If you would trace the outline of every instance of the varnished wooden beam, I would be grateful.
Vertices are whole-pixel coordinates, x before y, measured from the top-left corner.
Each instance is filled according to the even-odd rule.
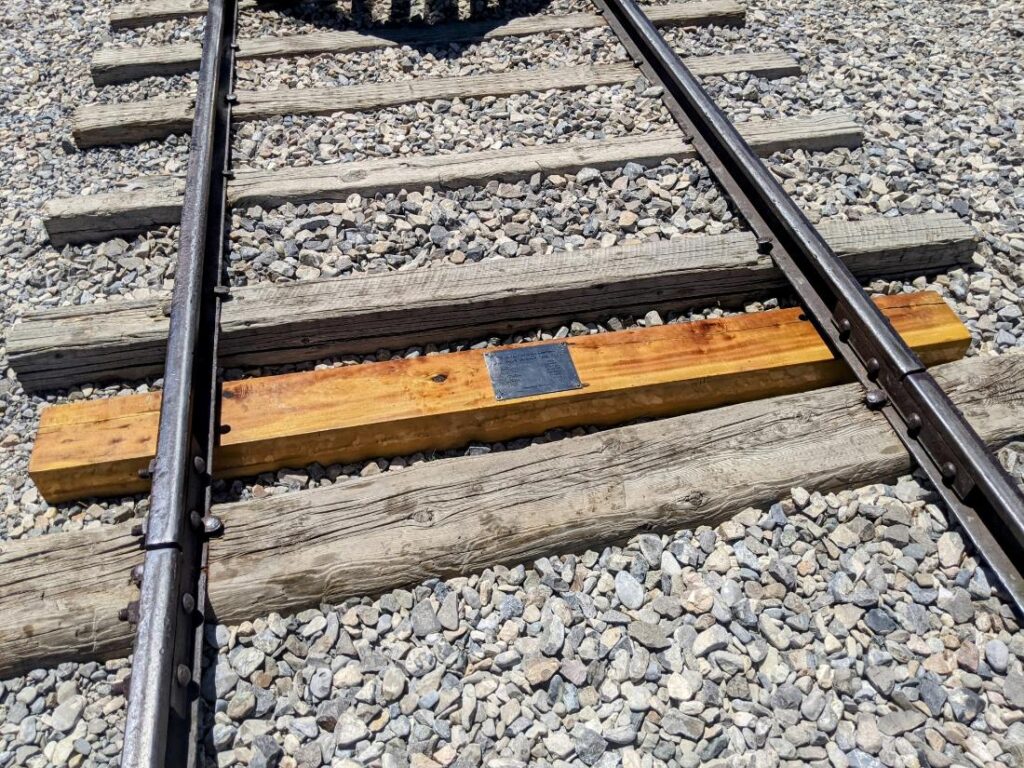
[[[499,401],[481,350],[234,381],[224,384],[221,396],[221,431],[213,469],[221,477],[249,476],[283,467],[338,463],[459,447],[473,441],[496,442],[581,425],[616,425],[639,418],[667,416],[830,385],[848,375],[798,309],[788,309],[521,345],[517,348],[566,344],[582,388]],[[139,475],[154,456],[161,394],[153,393],[48,407],[43,413],[30,465],[30,474],[47,501],[138,492],[149,486]],[[940,296],[927,292],[884,297],[876,300],[896,329],[929,365],[962,357],[971,339],[966,329]]]

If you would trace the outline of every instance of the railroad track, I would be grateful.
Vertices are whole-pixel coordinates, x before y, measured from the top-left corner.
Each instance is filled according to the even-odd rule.
[[[248,0],[164,1],[115,8],[111,25],[130,27],[205,13],[204,43],[100,51],[92,67],[97,84],[199,71],[196,96],[81,107],[75,115],[74,137],[80,148],[192,134],[187,176],[135,182],[113,192],[52,200],[44,211],[48,237],[57,245],[135,235],[160,224],[180,224],[178,265],[170,297],[29,314],[8,338],[8,356],[26,388],[164,375],[161,393],[56,407],[44,412],[30,471],[50,501],[150,491],[150,512],[141,531],[122,526],[15,544],[0,554],[0,565],[16,576],[0,590],[9,620],[0,631],[0,668],[10,671],[66,659],[123,655],[135,636],[122,766],[186,765],[199,760],[203,621],[213,609],[222,622],[385,589],[408,579],[466,571],[697,520],[714,520],[808,479],[828,484],[920,467],[1017,609],[1024,609],[1024,499],[986,447],[1018,436],[1024,365],[1015,357],[954,363],[932,376],[924,366],[955,361],[965,353],[970,336],[941,299],[926,293],[872,301],[860,285],[871,278],[940,271],[969,257],[973,238],[954,217],[929,216],[813,226],[758,157],[784,148],[822,149],[859,144],[860,130],[847,114],[732,124],[714,104],[698,77],[744,71],[775,78],[799,73],[798,63],[784,54],[743,54],[679,59],[658,27],[742,23],[743,9],[729,0],[638,7],[633,0],[595,0],[595,12],[402,28],[371,34],[337,31],[274,39],[239,40],[238,13]],[[731,234],[471,264],[456,268],[232,289],[225,279],[232,206],[314,203],[431,186],[452,188],[662,161],[666,158],[702,160],[747,227]],[[669,130],[597,141],[265,171],[231,165],[232,126],[274,116],[370,110],[427,100],[486,97],[627,83],[639,72],[655,87],[676,124]],[[236,91],[235,61],[590,29],[609,26],[632,62],[313,89]],[[373,365],[222,382],[224,367],[298,362],[448,341],[648,308],[725,304],[776,291],[794,295],[800,308],[562,339]],[[585,424],[611,428],[588,437],[335,487],[231,505],[213,505],[212,477],[244,477],[295,464],[342,462],[508,440]],[[301,544],[308,567],[284,562]]]

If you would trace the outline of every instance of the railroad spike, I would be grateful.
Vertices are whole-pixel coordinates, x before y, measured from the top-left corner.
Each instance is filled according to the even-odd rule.
[[[224,529],[222,520],[218,517],[213,515],[208,515],[203,518],[203,525],[205,533],[209,536],[216,536],[222,534]]]
[[[144,576],[144,563],[140,563],[131,568],[130,581],[137,586],[141,586]]]
[[[118,610],[118,620],[134,625],[138,624],[139,614],[139,601],[130,601],[126,607]]]
[[[110,686],[111,693],[115,695],[119,695],[127,697],[130,689],[131,676],[129,672],[123,679],[114,681]]]

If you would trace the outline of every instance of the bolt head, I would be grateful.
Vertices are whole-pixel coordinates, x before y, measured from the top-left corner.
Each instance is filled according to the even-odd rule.
[[[885,406],[888,402],[888,398],[883,391],[877,389],[873,389],[868,391],[865,397],[865,402],[868,408],[872,410],[879,410]]]

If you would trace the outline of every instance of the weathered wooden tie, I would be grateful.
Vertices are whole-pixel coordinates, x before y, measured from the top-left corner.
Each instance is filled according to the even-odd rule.
[[[237,288],[222,309],[220,359],[225,366],[291,363],[345,354],[364,353],[541,328],[579,319],[718,304],[728,307],[784,287],[784,281],[769,257],[758,255],[752,235],[733,231],[724,235],[688,237],[602,249],[588,249],[433,268],[285,283],[263,283]],[[167,296],[143,300],[121,301],[30,311],[7,333],[7,355],[23,386],[30,389],[64,388],[86,382],[133,379],[162,373],[168,329]],[[973,230],[953,214],[926,214],[850,222],[825,219],[819,226],[824,236],[856,276],[863,280],[935,274],[968,262],[977,242]]]
[[[232,206],[262,205],[269,207],[289,203],[344,200],[353,193],[376,194],[427,187],[450,188],[486,183],[493,179],[512,180],[542,174],[573,173],[584,167],[613,168],[631,162],[654,164],[670,157],[680,160],[695,157],[692,147],[676,132],[659,132],[636,136],[615,137],[601,141],[589,141],[433,156],[415,156],[273,170],[236,170],[227,190]],[[113,192],[54,199],[44,205],[44,224],[54,245],[133,236],[159,225],[178,223],[184,182],[179,179],[167,179]],[[753,148],[763,154],[785,149],[820,150],[859,146],[863,132],[848,114],[827,113],[805,117],[740,123],[741,132]]]
[[[109,20],[111,28],[116,29],[134,28],[148,26],[162,22],[185,18],[198,18],[206,15],[209,6],[202,0],[146,0],[142,2],[133,2],[113,6],[110,11]],[[255,0],[238,0],[238,10],[254,9],[260,4]]]
[[[831,385],[846,379],[848,371],[832,355],[800,309],[787,309],[516,346],[550,352],[565,346],[576,370],[582,388],[500,400],[489,376],[485,349],[235,381],[223,384],[220,405],[221,433],[214,466],[220,477],[250,476],[283,467],[355,462],[369,458],[445,450],[477,441],[490,443],[583,425],[612,426],[640,418],[660,417]],[[28,471],[48,502],[145,491],[150,484],[139,476],[154,457],[161,399],[159,391],[145,394],[53,406],[44,409]],[[876,300],[898,332],[929,366],[961,358],[970,344],[970,334],[938,294],[927,292],[886,297]]]
[[[233,625],[274,611],[287,613],[439,577],[471,573],[498,563],[528,562],[544,555],[601,546],[644,531],[664,532],[718,522],[743,508],[771,503],[797,485],[825,491],[890,480],[911,467],[907,454],[883,416],[865,408],[862,388],[853,384],[730,406],[517,450],[440,461],[320,488],[213,508],[225,523],[225,535],[211,542],[209,587],[212,618]],[[130,651],[132,628],[117,620],[117,611],[138,595],[127,576],[141,558],[130,522],[93,529],[0,543],[0,675],[5,677],[65,661],[122,657]],[[996,448],[1024,434],[1024,354],[962,360],[932,371],[983,439]]]
[[[638,72],[632,62],[540,69],[438,78],[421,78],[392,82],[345,86],[236,91],[237,102],[232,111],[232,120],[236,123],[287,115],[329,115],[340,112],[368,111],[415,102],[504,96],[535,91],[568,90],[623,83],[636,79]],[[133,143],[190,132],[194,115],[193,96],[156,98],[127,103],[91,104],[79,107],[72,116],[73,135],[79,147]],[[688,67],[697,75],[717,75],[746,72],[772,78],[799,74],[799,64],[785,53],[746,53],[703,57],[687,60]]]
[[[455,22],[448,24],[375,28],[365,31],[325,31],[276,37],[240,39],[236,60],[284,58],[332,53],[339,54],[406,45],[422,46],[444,45],[502,38],[587,30],[605,26],[604,17],[593,13],[545,14],[507,19]],[[162,45],[105,47],[94,53],[91,69],[95,84],[102,85],[153,76],[169,76],[197,70],[201,53],[200,45],[192,43],[175,43]],[[735,26],[744,24],[744,8],[731,0],[711,0],[704,2],[685,2],[646,7],[645,11],[652,22],[661,27],[684,26]],[[115,7],[110,20],[129,18],[127,10],[142,11],[141,5]]]

